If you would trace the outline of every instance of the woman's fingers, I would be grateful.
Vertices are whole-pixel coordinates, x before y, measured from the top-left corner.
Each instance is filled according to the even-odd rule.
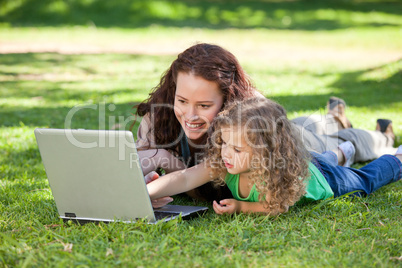
[[[159,174],[157,172],[153,171],[151,171],[151,172],[147,174],[144,178],[146,183],[147,184],[159,178]]]

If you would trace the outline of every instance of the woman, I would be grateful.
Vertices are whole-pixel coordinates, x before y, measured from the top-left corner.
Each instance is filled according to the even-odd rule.
[[[221,110],[226,102],[234,101],[262,95],[256,91],[249,78],[233,54],[219,46],[208,44],[198,44],[189,48],[179,55],[162,78],[159,84],[150,95],[149,99],[137,106],[137,114],[144,117],[139,127],[137,137],[137,146],[144,174],[161,167],[168,173],[196,165],[202,158],[202,153],[206,141],[208,128],[213,119]],[[227,188],[215,189],[212,184],[208,184],[188,193],[190,196],[201,199],[211,200],[217,197],[224,197],[231,194]]]
[[[206,132],[212,120],[222,109],[225,103],[237,100],[242,100],[256,96],[264,97],[255,88],[247,75],[233,54],[219,46],[208,44],[197,44],[181,53],[162,77],[160,83],[150,94],[149,98],[137,106],[136,114],[144,117],[138,129],[137,140],[137,146],[144,175],[158,168],[162,168],[168,173],[198,164],[202,159],[202,154],[207,138]],[[295,124],[294,127],[298,129],[304,143],[308,149],[321,152],[335,149],[344,141],[334,136],[318,135],[305,129],[301,126]],[[192,197],[205,200],[212,200],[227,197],[231,195],[227,188],[214,189],[210,183],[187,193]],[[364,139],[360,140],[358,135],[352,135],[357,156],[362,149],[369,147]],[[349,128],[344,130],[353,133],[360,130]]]

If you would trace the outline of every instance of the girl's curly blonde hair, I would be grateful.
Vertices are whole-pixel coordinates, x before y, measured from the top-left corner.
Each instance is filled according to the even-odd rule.
[[[206,159],[211,166],[213,175],[217,184],[225,184],[224,176],[227,172],[221,157],[222,139],[220,129],[230,127],[236,128],[241,127],[245,136],[245,140],[252,149],[251,172],[250,178],[259,193],[259,200],[265,203],[269,210],[285,209],[287,206],[291,206],[305,194],[305,179],[309,177],[308,164],[310,157],[302,142],[296,133],[287,117],[285,109],[277,103],[271,100],[263,98],[253,98],[229,104],[224,109],[214,120],[210,129]]]

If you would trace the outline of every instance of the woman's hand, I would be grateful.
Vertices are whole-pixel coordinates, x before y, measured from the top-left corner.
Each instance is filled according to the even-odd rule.
[[[178,170],[182,170],[186,168],[183,162],[164,149],[150,149],[146,150],[138,150],[138,155],[140,164],[144,174],[150,173],[158,168],[162,168],[167,172],[165,173],[170,173]]]
[[[219,202],[213,201],[213,207],[214,211],[218,214],[232,214],[238,211],[239,211],[239,207],[240,205],[239,201],[238,201],[234,199],[224,199]]]
[[[146,183],[147,184],[159,178],[159,174],[157,172],[153,171],[151,171],[151,172],[147,174],[144,178]]]
[[[157,208],[162,207],[173,201],[173,198],[169,197],[164,197],[160,198],[152,200],[151,201],[153,208]],[[153,171],[149,173],[144,177],[145,181],[147,184],[159,178],[159,174],[157,172]]]

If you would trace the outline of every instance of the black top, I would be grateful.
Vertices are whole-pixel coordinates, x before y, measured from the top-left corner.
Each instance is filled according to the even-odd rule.
[[[214,186],[212,181],[205,184],[195,189],[195,194],[197,199],[205,200],[206,201],[211,201],[216,200],[218,201],[227,198],[233,198],[231,193],[227,186]],[[181,149],[181,160],[183,161],[187,168],[191,167],[195,165],[195,159],[191,155],[187,137],[186,135],[183,135],[180,141]]]

